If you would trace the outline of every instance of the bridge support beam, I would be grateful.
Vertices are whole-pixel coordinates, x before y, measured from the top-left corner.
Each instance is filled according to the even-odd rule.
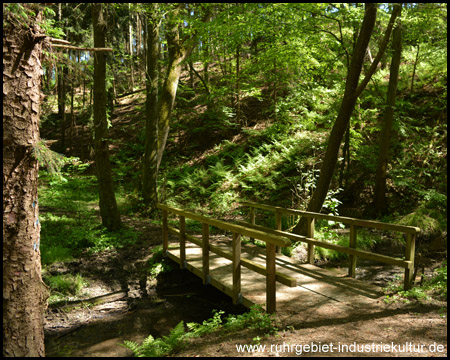
[[[412,288],[412,284],[415,279],[413,279],[414,271],[414,265],[415,243],[415,234],[408,233],[407,235],[406,242],[405,261],[411,261],[410,265],[409,266],[405,268],[404,277],[404,290],[408,290]]]
[[[276,211],[275,215],[276,225],[276,229],[281,231],[282,229],[282,216],[281,212],[277,211]],[[276,246],[276,253],[281,254],[281,248],[280,246]]]
[[[180,267],[181,269],[185,268],[186,264],[186,242],[185,221],[185,217],[181,215],[179,217],[180,243]]]
[[[307,220],[307,237],[313,239],[314,237],[314,225],[315,223],[314,218],[308,217]],[[308,263],[313,264],[314,264],[314,245],[310,243],[308,245],[308,250],[307,257]]]
[[[276,312],[276,274],[275,270],[276,250],[276,246],[268,242],[266,244],[266,272],[267,270],[266,279],[266,311],[271,314]]]
[[[356,274],[356,261],[357,259],[356,255],[349,255],[349,266],[348,275],[351,277],[355,278]],[[350,226],[350,236],[349,247],[351,248],[356,249],[357,239],[357,235],[355,226],[352,223]]]
[[[232,248],[232,275],[233,281],[232,298],[233,304],[238,304],[240,299],[241,289],[241,236],[237,233],[233,233]]]
[[[168,250],[168,212],[165,210],[164,209],[162,213],[163,215],[163,224],[162,228],[163,236],[163,256],[165,257]]]
[[[204,285],[208,284],[209,282],[209,225],[205,223],[202,223],[202,255],[203,275],[202,280]]]

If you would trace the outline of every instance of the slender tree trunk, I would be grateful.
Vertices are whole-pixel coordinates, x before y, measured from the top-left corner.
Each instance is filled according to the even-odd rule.
[[[149,20],[147,38],[147,70],[146,85],[147,89],[146,112],[146,132],[145,149],[143,163],[143,174],[142,193],[145,204],[149,206],[151,212],[155,211],[158,200],[157,191],[157,175],[158,163],[157,161],[158,147],[158,61],[160,56],[159,51],[159,20],[156,14],[157,6],[154,2],[152,12],[149,16]]]
[[[367,47],[372,33],[376,18],[377,10],[376,4],[366,4],[365,16],[363,22],[353,54],[347,78],[344,95],[337,118],[330,134],[327,148],[317,185],[312,197],[308,205],[308,211],[320,212],[328,190],[337,161],[338,153],[342,138],[346,130],[357,99],[355,95]],[[306,234],[306,222],[303,217],[294,229],[294,233]]]
[[[185,56],[185,52],[183,48],[178,48],[176,53],[173,57],[169,56],[168,74],[165,80],[163,87],[158,109],[158,120],[159,124],[158,129],[159,130],[158,137],[158,170],[160,165],[167,140],[169,129],[170,119],[174,104],[179,80],[181,73],[181,63]]]
[[[347,162],[347,175],[350,164],[350,152],[349,148],[350,142],[350,121],[349,124],[345,133],[345,137],[343,149],[343,156],[342,154],[343,159],[341,163],[341,166],[339,178],[339,187],[342,188],[343,186],[344,175],[345,169],[345,165]]]
[[[416,56],[413,68],[413,72],[411,80],[410,92],[413,93],[414,89],[414,83],[416,71],[417,66],[419,58],[420,44],[417,44],[417,49]]]
[[[164,83],[158,107],[158,142],[157,165],[157,170],[158,172],[166,144],[169,130],[170,119],[174,104],[179,80],[181,73],[181,64],[182,62],[188,54],[186,50],[182,45],[180,41],[179,30],[179,25],[175,20],[179,11],[177,9],[172,15],[173,17],[168,22],[166,35],[169,57],[167,73]]]
[[[107,123],[106,102],[107,98],[106,91],[106,56],[104,52],[99,51],[94,53],[94,146],[99,188],[99,203],[102,220],[103,225],[110,231],[120,228],[120,216],[117,207],[112,179],[108,147],[108,143],[105,138],[107,134]],[[105,48],[105,36],[106,24],[103,19],[102,4],[97,3],[92,5],[92,11],[94,35],[94,47]]]
[[[157,172],[159,170],[169,131],[170,119],[174,104],[179,80],[181,73],[181,66],[182,62],[185,58],[189,57],[195,45],[194,41],[190,41],[186,44],[182,44],[188,39],[181,40],[179,30],[180,25],[177,20],[178,11],[183,5],[182,3],[174,11],[168,21],[166,31],[166,35],[169,58],[168,63],[167,74],[162,89],[160,98],[158,104],[158,142],[157,165]],[[208,21],[210,13],[206,13],[202,21]],[[195,38],[195,34],[191,39],[192,40]]]
[[[209,87],[209,56],[210,58],[209,43],[210,43],[209,38],[207,42],[206,40],[203,45],[204,56],[205,60],[203,61],[203,65],[204,69],[203,72],[204,72],[204,76],[203,76],[206,87]]]
[[[70,125],[70,153],[72,156],[73,152],[74,134],[75,124],[74,105],[74,101],[75,81],[74,83],[75,73],[74,75],[75,70],[76,69],[72,68],[71,73],[71,80],[70,78],[71,84],[71,93],[70,91],[71,97],[71,104]]]
[[[57,83],[58,105],[58,115],[61,120],[61,143],[60,147],[63,154],[66,148],[65,136],[66,128],[66,114],[65,110],[66,90],[66,79],[68,68],[64,65],[59,65],[57,72],[58,76]]]
[[[239,59],[240,61],[240,55],[239,46],[237,46],[236,49],[236,122],[239,124],[241,121],[241,117],[240,98],[240,64]]]
[[[41,16],[37,8],[33,8],[37,16],[25,27],[17,25],[25,20],[5,21],[4,13],[3,32],[3,357],[32,357],[45,356],[44,347],[44,315],[48,292],[41,278],[40,235],[37,182],[38,178],[38,163],[35,150],[40,139],[39,130],[39,119],[41,96],[41,68],[42,41],[45,37],[41,32],[37,24],[41,23]]]
[[[129,13],[129,24],[128,28],[129,36],[129,45],[130,65],[131,87],[131,90],[134,90],[134,84],[135,86],[134,79],[134,65],[133,58],[132,29],[132,20],[131,5],[132,4],[128,3]]]
[[[385,34],[378,53],[361,83],[358,85],[360,75],[366,51],[375,23],[377,11],[377,4],[367,3],[364,18],[353,53],[347,78],[344,95],[338,115],[329,137],[328,144],[317,185],[312,197],[308,205],[308,211],[315,212],[320,212],[328,191],[337,162],[339,149],[341,144],[342,138],[347,128],[358,97],[366,86],[375,71],[388,43],[391,31],[397,16],[401,9],[401,5],[395,5]],[[295,227],[294,232],[298,234],[306,234],[306,218],[303,217]]]
[[[393,48],[393,53],[391,62],[389,83],[388,87],[386,108],[385,109],[383,119],[383,127],[380,135],[379,148],[379,155],[375,181],[374,198],[374,208],[378,214],[382,214],[386,212],[388,206],[386,196],[386,176],[392,126],[393,124],[395,104],[402,47],[401,25],[399,21],[394,31],[392,44]]]

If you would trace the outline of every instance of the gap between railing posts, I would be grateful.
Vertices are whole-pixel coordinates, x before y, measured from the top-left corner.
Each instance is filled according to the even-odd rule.
[[[378,221],[366,220],[344,217],[284,208],[250,202],[242,202],[241,206],[249,206],[250,210],[250,224],[255,228],[263,228],[255,225],[255,209],[261,209],[275,212],[275,217],[276,227],[279,235],[283,235],[295,241],[302,241],[307,242],[308,246],[307,262],[314,265],[314,246],[322,247],[349,254],[349,264],[348,275],[355,278],[357,257],[396,265],[404,268],[404,289],[407,290],[412,287],[414,269],[415,241],[416,234],[420,232],[420,228],[408,226],[384,223]],[[388,231],[403,232],[406,236],[406,246],[404,260],[397,258],[377,254],[357,249],[357,231],[356,226],[380,229]],[[314,223],[315,219],[323,219],[350,225],[350,237],[349,246],[345,247],[338,245],[325,242],[314,239]],[[306,217],[307,221],[307,236],[303,237],[281,231],[281,214],[286,214]]]

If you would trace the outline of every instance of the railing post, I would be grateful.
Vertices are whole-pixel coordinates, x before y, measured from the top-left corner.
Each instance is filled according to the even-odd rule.
[[[250,223],[253,225],[255,225],[255,208],[251,206],[250,207],[250,215],[249,213],[250,219]],[[250,238],[250,240],[253,244],[254,241],[254,238]]]
[[[275,214],[276,229],[281,231],[282,229],[282,215],[280,211],[276,211]],[[281,248],[280,246],[276,246],[276,253],[281,254]]]
[[[180,234],[180,267],[181,269],[185,268],[186,262],[186,252],[185,248],[186,242],[185,221],[185,217],[181,215],[180,216],[179,220]]]
[[[404,277],[404,290],[408,290],[412,288],[413,277],[414,271],[414,267],[415,245],[415,234],[408,233],[407,236],[406,241],[406,245],[405,260],[410,261],[411,261],[411,263],[409,267],[405,268]]]
[[[307,220],[307,237],[310,238],[314,238],[314,222],[315,224],[314,218],[308,217]],[[308,263],[313,264],[314,264],[314,245],[312,244],[308,244],[308,252],[307,257]]]
[[[168,214],[167,210],[163,210],[163,224],[162,228],[163,234],[163,255],[164,257],[167,256],[168,246]]]
[[[233,233],[232,248],[232,273],[233,281],[232,298],[233,304],[237,304],[241,301],[240,297],[241,291],[241,235],[238,233]]]
[[[275,245],[271,243],[267,242],[266,245],[266,309],[268,313],[275,313],[276,309],[276,283],[275,260],[276,258]]]
[[[209,225],[204,223],[202,223],[202,255],[203,275],[202,280],[204,285],[209,283]]]
[[[350,226],[350,230],[349,247],[354,249],[356,248],[357,240],[357,234],[355,226],[352,223]],[[348,274],[351,277],[355,278],[356,274],[356,263],[357,259],[356,255],[350,255],[349,258],[349,262],[350,260]]]

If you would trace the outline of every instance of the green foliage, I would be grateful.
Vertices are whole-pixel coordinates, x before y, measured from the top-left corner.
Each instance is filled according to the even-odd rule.
[[[33,153],[34,157],[38,160],[39,164],[45,167],[48,171],[51,176],[58,177],[62,181],[68,181],[62,176],[61,171],[62,167],[71,159],[65,157],[65,156],[55,152],[49,149],[44,140],[41,140],[33,146]]]
[[[125,340],[123,346],[133,351],[134,355],[138,357],[160,357],[165,356],[179,349],[182,343],[183,338],[185,334],[184,326],[184,322],[182,320],[176,327],[171,330],[169,336],[164,336],[160,338],[155,339],[151,334],[139,345],[135,342]]]
[[[226,318],[226,322],[224,328],[229,331],[238,331],[247,328],[257,330],[270,335],[277,333],[278,329],[274,315],[266,313],[260,305],[255,304],[251,307],[250,311],[240,315],[230,315]]]
[[[209,319],[205,320],[201,324],[193,322],[191,323],[187,323],[187,326],[190,332],[190,336],[194,337],[198,337],[203,335],[208,334],[218,329],[222,324],[222,320],[221,315],[223,315],[224,311],[213,310],[213,317]]]
[[[135,244],[139,238],[139,234],[134,228],[124,227],[115,232],[109,232],[104,228],[99,226],[99,220],[92,211],[84,211],[72,216],[52,214],[51,212],[41,213],[40,217],[41,223],[41,260],[43,264],[48,264],[57,261],[62,261],[74,256],[78,256],[85,251],[92,252],[96,252],[108,249],[118,249]]]
[[[116,232],[110,232],[100,225],[100,220],[96,208],[98,203],[97,180],[95,176],[79,175],[78,171],[83,171],[85,165],[76,162],[68,166],[67,173],[62,173],[70,179],[66,182],[62,182],[57,178],[51,177],[47,172],[40,172],[39,198],[41,231],[41,258],[42,264],[49,264],[56,261],[64,261],[74,256],[78,256],[85,251],[96,252],[114,248],[118,249],[135,244],[139,239],[139,233],[133,228],[124,226]]]
[[[447,300],[447,261],[445,260],[440,267],[438,267],[430,278],[426,278],[420,286],[415,286],[409,290],[403,290],[403,284],[401,284],[401,277],[399,277],[388,285],[384,290],[385,293],[389,293],[385,296],[384,302],[391,303],[401,300],[408,303],[408,299],[415,299],[420,301],[429,300],[433,298],[440,300]]]
[[[319,221],[314,235],[315,239],[327,242],[345,247],[349,247],[349,234],[339,234],[339,230],[333,229],[338,225],[331,221]],[[379,234],[372,232],[368,229],[358,229],[357,236],[357,244],[356,248],[362,250],[371,250],[380,242],[380,238]],[[329,249],[323,248],[319,246],[315,246],[315,254],[321,258],[331,260],[342,260],[348,258],[348,254]]]
[[[163,255],[163,250],[162,246],[158,246],[152,249],[153,256],[148,260],[149,271],[150,275],[154,278],[156,278],[159,274],[171,271],[173,268],[173,264],[172,266],[170,261],[169,263]]]
[[[65,300],[70,296],[76,296],[80,295],[83,288],[89,285],[88,281],[79,274],[74,275],[70,274],[63,274],[65,275],[47,276],[43,275],[43,280],[49,287],[51,291],[49,299],[50,304]]]
[[[254,304],[249,311],[243,314],[237,315],[230,314],[224,319],[221,318],[225,311],[220,311],[214,310],[212,319],[204,320],[202,324],[194,323],[188,323],[187,325],[191,333],[188,334],[189,337],[195,337],[204,335],[222,329],[225,331],[234,332],[245,329],[252,329],[260,331],[265,334],[275,334],[278,330],[274,316],[266,313],[260,305]]]
[[[189,331],[185,332],[183,320],[170,331],[170,335],[155,339],[151,334],[140,345],[132,341],[125,341],[121,345],[133,351],[134,355],[140,357],[158,357],[170,355],[181,348],[187,339],[199,337],[219,331],[234,332],[246,329],[252,329],[260,331],[267,335],[276,334],[278,330],[274,316],[265,313],[261,306],[257,305],[253,305],[249,312],[239,315],[230,315],[223,319],[222,318],[224,311],[213,310],[213,317],[203,321],[202,324],[196,323],[188,323],[187,327]]]
[[[414,226],[419,227],[421,231],[421,235],[428,238],[432,238],[440,234],[441,229],[439,225],[439,222],[426,214],[423,209],[419,209],[419,210],[406,215],[401,218],[398,222],[399,225]]]

